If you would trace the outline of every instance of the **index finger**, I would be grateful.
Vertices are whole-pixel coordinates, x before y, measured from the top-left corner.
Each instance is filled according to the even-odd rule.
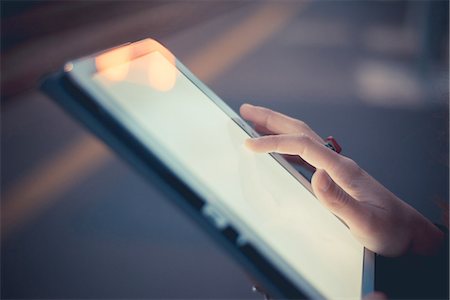
[[[344,189],[351,189],[352,182],[355,177],[361,175],[361,170],[357,164],[352,160],[337,153],[327,147],[323,144],[316,141],[305,135],[280,134],[282,135],[272,135],[246,140],[246,146],[256,152],[266,152],[264,153],[274,152],[282,154],[298,155],[304,160],[316,168],[325,170],[331,176],[334,181]]]
[[[319,136],[305,123],[299,120],[290,117],[278,112],[276,112],[267,108],[258,106],[254,106],[249,104],[243,104],[240,109],[240,112],[243,118],[254,123],[256,126],[264,128],[273,133],[282,134],[291,134],[295,133],[300,134],[305,134],[318,141],[321,142],[324,140]]]

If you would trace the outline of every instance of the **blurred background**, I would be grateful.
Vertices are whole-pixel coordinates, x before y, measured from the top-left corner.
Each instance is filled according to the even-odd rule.
[[[1,298],[262,298],[251,292],[251,283],[242,268],[232,260],[150,183],[145,181],[100,142],[38,90],[38,81],[42,76],[58,69],[65,61],[129,41],[150,37],[158,39],[233,108],[237,109],[244,102],[267,106],[305,121],[322,136],[334,135],[343,146],[344,152],[395,193],[436,223],[445,223],[442,206],[448,205],[449,190],[448,131],[448,52],[448,1],[273,1],[3,1],[1,5]]]

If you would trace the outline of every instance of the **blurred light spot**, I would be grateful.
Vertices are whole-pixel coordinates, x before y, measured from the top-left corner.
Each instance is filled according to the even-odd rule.
[[[110,53],[106,53],[105,57],[100,59],[102,68],[97,70],[102,73],[102,77],[108,80],[101,80],[103,84],[113,83],[118,80],[123,81],[128,81],[146,86],[150,85],[157,90],[162,91],[167,91],[173,88],[176,82],[177,70],[172,67],[176,64],[176,59],[170,51],[156,41],[151,39],[146,39],[133,43],[132,45],[125,47],[125,51],[121,52],[114,50]],[[158,56],[146,55],[153,51],[158,51],[165,59]],[[132,58],[141,57],[144,59],[138,63]],[[114,60],[112,63],[108,60]]]
[[[65,63],[64,70],[65,72],[69,72],[73,70],[73,64],[71,63],[67,63],[66,65]]]
[[[124,79],[127,75],[129,70],[129,66],[131,55],[131,50],[130,46],[122,47],[108,51],[96,57],[95,61],[96,67],[98,71],[103,73],[105,77],[111,81],[120,81]]]
[[[421,103],[423,96],[421,88],[421,82],[415,77],[413,72],[404,67],[397,65],[384,62],[367,61],[358,66],[355,73],[356,79],[358,96],[364,101],[374,105],[385,106],[415,106]]]
[[[166,91],[170,90],[175,86],[177,75],[177,69],[172,66],[175,64],[175,60],[173,56],[169,64],[158,56],[150,56],[148,63],[148,79],[151,86],[156,89],[160,91]],[[169,59],[171,57],[165,57]]]

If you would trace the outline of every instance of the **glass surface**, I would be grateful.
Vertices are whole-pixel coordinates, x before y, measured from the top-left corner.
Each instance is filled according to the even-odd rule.
[[[364,248],[351,235],[345,226],[319,203],[317,199],[273,158],[267,154],[256,154],[246,149],[243,144],[249,136],[210,99],[158,52],[154,52],[126,63],[94,73],[93,79],[111,98],[107,104],[134,134],[153,150],[156,144],[160,152],[166,154],[163,159],[172,167],[178,165],[189,172],[181,174],[186,181],[193,179],[202,184],[196,187],[208,202],[220,202],[220,207],[225,207],[252,229],[256,240],[262,240],[273,251],[274,255],[282,258],[296,273],[304,278],[327,298],[359,298],[361,294],[363,259]]]

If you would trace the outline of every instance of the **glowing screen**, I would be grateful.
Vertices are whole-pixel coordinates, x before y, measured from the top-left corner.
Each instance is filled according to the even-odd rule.
[[[151,53],[131,61],[96,73],[93,79],[109,96],[107,107],[113,107],[115,112],[130,130],[145,144],[152,148],[163,149],[163,160],[174,168],[178,165],[189,172],[180,173],[187,182],[193,178],[200,183],[196,189],[208,202],[216,202],[230,211],[251,229],[257,249],[259,240],[291,269],[291,277],[304,278],[326,298],[360,298],[362,281],[363,257],[363,247],[353,238],[348,230],[336,217],[326,210],[310,192],[304,187],[269,154],[256,154],[246,149],[243,143],[249,136],[219,107],[159,52]]]

